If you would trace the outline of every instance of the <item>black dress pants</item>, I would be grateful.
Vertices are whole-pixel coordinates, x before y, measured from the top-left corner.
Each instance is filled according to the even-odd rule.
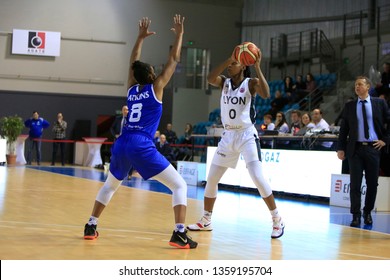
[[[353,214],[361,214],[361,196],[362,192],[361,185],[364,171],[366,182],[366,194],[363,211],[369,213],[373,210],[376,198],[377,192],[381,152],[373,147],[371,143],[368,145],[357,144],[356,147],[355,154],[348,158],[349,162],[350,180],[350,200],[351,204],[350,211]]]

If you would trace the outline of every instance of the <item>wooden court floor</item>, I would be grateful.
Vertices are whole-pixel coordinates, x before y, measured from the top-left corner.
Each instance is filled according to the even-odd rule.
[[[103,182],[59,174],[23,167],[0,167],[0,259],[7,260],[249,260],[390,260],[390,234],[354,228],[330,223],[328,209],[305,203],[293,203],[278,199],[278,207],[286,223],[285,233],[282,238],[275,240],[270,239],[271,227],[270,215],[262,200],[253,196],[221,195],[216,204],[213,219],[214,230],[210,232],[189,233],[199,244],[198,248],[193,250],[180,250],[169,246],[168,242],[174,225],[171,204],[171,195],[123,186],[117,192],[101,217],[98,226],[100,237],[94,241],[83,240],[83,228],[90,215],[95,197]],[[195,199],[188,199],[187,223],[196,221],[202,211],[203,201]]]

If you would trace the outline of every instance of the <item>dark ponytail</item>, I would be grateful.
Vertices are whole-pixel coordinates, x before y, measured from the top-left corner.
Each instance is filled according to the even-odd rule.
[[[246,67],[243,72],[244,77],[246,78],[250,78],[251,77],[251,73],[250,66],[246,66]]]

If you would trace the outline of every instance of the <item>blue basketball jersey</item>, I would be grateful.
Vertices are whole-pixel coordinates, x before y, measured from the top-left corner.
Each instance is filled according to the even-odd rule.
[[[139,84],[137,84],[128,89],[127,103],[129,111],[122,132],[125,133],[132,133],[147,134],[152,140],[154,137],[154,135],[158,127],[162,113],[162,102],[157,99],[153,88],[153,84],[146,84],[141,90]]]
[[[137,170],[145,180],[150,178],[162,172],[170,164],[166,158],[158,152],[153,141],[154,135],[158,127],[162,113],[162,102],[157,99],[152,84],[147,84],[142,88],[137,84],[128,89],[127,103],[129,110],[126,120],[122,130],[122,133],[116,141],[112,148],[112,153],[110,167],[110,172],[119,180],[123,180],[127,175],[131,167]]]

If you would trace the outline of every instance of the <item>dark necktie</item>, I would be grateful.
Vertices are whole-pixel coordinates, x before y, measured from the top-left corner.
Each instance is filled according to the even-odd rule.
[[[120,129],[120,134],[122,134],[123,127],[125,119],[123,118],[125,117],[122,117]]]
[[[369,139],[369,131],[367,117],[365,105],[367,102],[366,100],[362,100],[360,101],[362,104],[362,110],[364,125],[364,135],[366,139]]]

